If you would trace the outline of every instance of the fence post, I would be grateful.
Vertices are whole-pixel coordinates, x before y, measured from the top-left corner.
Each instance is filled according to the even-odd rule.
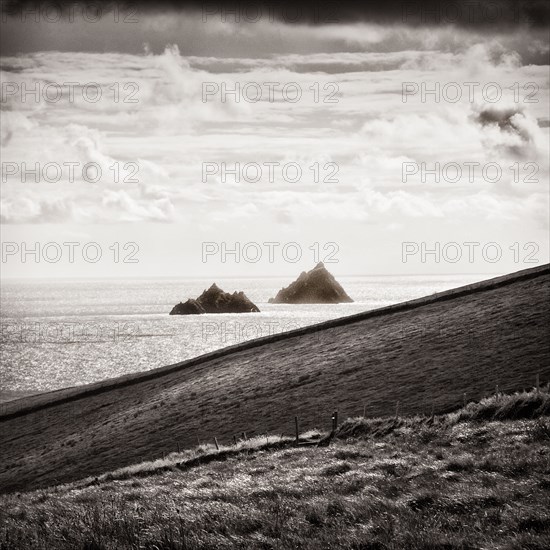
[[[233,441],[235,447],[237,444],[237,442],[236,435],[233,435]]]
[[[242,432],[242,436],[245,442],[246,440],[247,442],[247,437],[246,432]]]
[[[298,416],[295,416],[295,430],[296,442],[300,441],[299,440],[299,423]]]
[[[338,411],[334,411],[332,418],[332,432],[334,433],[336,431],[338,423]]]
[[[215,447],[216,445],[216,450],[220,451],[219,450],[219,446],[218,441],[216,437],[214,437]]]

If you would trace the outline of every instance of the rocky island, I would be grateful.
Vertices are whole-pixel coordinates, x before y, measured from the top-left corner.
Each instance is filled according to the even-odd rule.
[[[172,308],[170,315],[182,315],[212,313],[239,313],[260,312],[259,308],[242,292],[235,292],[232,294],[225,292],[214,283],[209,289],[204,291],[197,299],[188,299],[185,303],[181,302]]]
[[[275,297],[270,299],[268,303],[307,304],[325,304],[348,303],[353,302],[341,285],[337,282],[332,274],[327,270],[321,261],[315,268],[308,272],[302,272],[296,281],[287,287],[280,290]]]

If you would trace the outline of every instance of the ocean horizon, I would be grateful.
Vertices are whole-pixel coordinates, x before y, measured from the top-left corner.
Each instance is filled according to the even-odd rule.
[[[271,304],[267,301],[290,282],[288,277],[217,277],[218,284],[227,292],[242,291],[259,307],[260,313],[170,316],[169,312],[176,303],[198,295],[214,281],[210,278],[179,278],[169,277],[113,279],[49,279],[3,280],[2,285],[1,341],[3,349],[0,364],[0,399],[6,401],[30,394],[76,386],[175,363],[221,348],[260,337],[283,332],[417,298],[492,277],[485,274],[456,274],[452,275],[382,275],[337,277],[354,302],[346,304]]]

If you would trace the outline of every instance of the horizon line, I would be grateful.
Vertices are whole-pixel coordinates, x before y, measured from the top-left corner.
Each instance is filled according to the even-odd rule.
[[[293,276],[284,274],[276,275],[238,275],[198,275],[194,276],[164,275],[124,276],[95,276],[91,277],[87,276],[62,276],[58,277],[52,276],[31,276],[9,277],[0,277],[0,282],[28,281],[39,280],[47,281],[66,280],[123,280],[172,279],[199,280],[214,278],[221,279],[277,279]],[[338,277],[382,277],[386,276],[393,277],[412,277],[425,276],[429,277],[438,276],[473,276],[480,275],[484,276],[499,275],[513,272],[492,271],[494,272],[464,272],[442,273],[381,273],[359,274],[339,274]]]

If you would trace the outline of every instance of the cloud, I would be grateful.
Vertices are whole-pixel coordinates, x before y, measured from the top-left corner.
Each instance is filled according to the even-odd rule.
[[[35,224],[50,223],[61,224],[70,222],[83,223],[156,222],[168,222],[173,221],[176,210],[168,193],[164,193],[158,188],[141,184],[132,189],[104,189],[97,193],[87,193],[82,191],[77,195],[65,193],[52,197],[51,193],[46,194],[30,190],[4,198],[1,204],[1,223],[27,223]]]
[[[82,15],[82,4],[69,3],[76,14],[72,21],[50,22],[43,17],[35,22],[32,15],[24,17],[18,7],[13,18],[8,17],[0,37],[0,47],[4,55],[42,51],[87,52],[94,53],[103,51],[137,54],[145,50],[160,55],[168,44],[176,44],[184,56],[264,59],[276,54],[315,54],[349,52],[389,53],[406,51],[443,52],[459,53],[476,44],[491,41],[501,44],[504,49],[516,52],[523,64],[547,65],[549,50],[547,34],[549,6],[545,0],[540,0],[541,10],[528,12],[538,0],[515,2],[511,0],[480,0],[468,3],[441,0],[442,10],[460,10],[462,17],[450,22],[443,13],[440,23],[422,20],[424,10],[422,3],[396,0],[390,10],[385,2],[350,2],[349,7],[339,2],[311,3],[294,23],[289,23],[277,8],[277,2],[266,1],[273,9],[266,9],[258,20],[248,21],[244,13],[238,22],[218,9],[211,11],[209,3],[197,1],[195,10],[170,8],[155,4],[151,9],[132,2],[118,6],[117,18],[109,9],[114,3],[99,8],[99,20],[91,22]],[[244,12],[250,8],[251,2],[236,2],[230,4]],[[285,6],[289,13],[295,13],[301,6],[294,3]],[[336,20],[323,16],[334,11],[339,15]],[[137,15],[132,22],[125,22],[125,16]],[[307,14],[314,14],[317,20],[312,22]],[[94,2],[91,13],[100,5]]]
[[[381,228],[407,221],[408,228],[431,222],[435,231],[449,223],[477,225],[484,231],[488,220],[525,222],[526,226],[544,226],[548,217],[540,206],[546,191],[542,186],[515,183],[509,170],[498,184],[461,181],[454,185],[402,183],[403,162],[499,162],[506,170],[517,158],[540,163],[540,181],[548,175],[548,129],[539,127],[537,120],[547,120],[548,67],[525,65],[523,57],[506,42],[456,29],[435,29],[432,47],[424,30],[372,27],[372,49],[388,47],[403,30],[402,48],[388,51],[350,51],[327,51],[251,57],[185,56],[175,42],[156,54],[84,53],[44,52],[4,59],[7,76],[18,83],[44,82],[46,75],[59,81],[97,82],[107,90],[118,81],[122,98],[127,82],[139,85],[138,103],[114,102],[110,92],[95,104],[85,101],[32,104],[15,95],[7,102],[3,160],[97,162],[109,176],[112,164],[131,162],[139,164],[138,183],[103,181],[96,185],[85,184],[31,185],[11,180],[3,187],[2,223],[165,224],[207,227],[220,233],[253,224],[275,231],[282,224],[290,230],[304,224],[320,228],[364,224]],[[498,83],[510,96],[514,82],[537,82],[539,103],[490,104],[477,97],[471,103],[465,94],[458,103],[423,101],[420,95],[401,101],[403,81],[443,85],[448,81],[467,82],[473,78],[482,84],[486,79]],[[275,182],[222,183],[220,178],[202,182],[202,163],[299,162],[305,177],[294,185],[277,176]],[[201,90],[205,80],[234,89],[237,83],[277,81],[298,83],[304,93],[300,102],[271,101],[203,101]],[[338,164],[337,183],[311,182],[313,165]],[[311,89],[323,91],[326,83],[338,84],[338,102],[316,101]],[[303,39],[322,42],[323,28],[313,27],[303,30]],[[327,28],[329,40],[344,38],[346,25]],[[284,26],[283,32],[296,36],[299,27]],[[265,27],[249,29],[254,39]],[[421,49],[407,49],[413,43]]]
[[[27,132],[31,131],[35,126],[31,119],[23,113],[8,110],[4,110],[2,116],[2,123],[0,128],[1,134],[1,146],[6,147],[8,146],[15,133],[20,131]]]
[[[525,111],[524,107],[520,105],[485,105],[478,108],[474,118],[485,130],[484,141],[487,147],[493,149],[497,148],[503,150],[509,154],[524,159],[539,159],[543,160],[546,155],[548,142],[534,117]]]
[[[102,206],[108,210],[114,212],[116,221],[129,222],[147,221],[162,222],[168,222],[173,218],[175,210],[173,205],[168,197],[155,197],[153,193],[146,193],[140,192],[138,197],[132,196],[129,192],[122,190],[116,191],[108,190],[103,194],[102,201]]]
[[[255,21],[260,15],[292,25],[297,21],[310,24],[321,25],[329,21],[336,23],[367,21],[388,24],[403,22],[410,26],[427,25],[451,25],[467,27],[480,27],[528,25],[538,27],[548,26],[550,18],[548,4],[543,0],[535,0],[519,3],[512,0],[481,0],[468,6],[461,3],[451,3],[440,0],[420,0],[405,4],[398,0],[387,0],[383,2],[357,2],[353,0],[340,0],[336,3],[320,4],[314,0],[291,1],[287,0],[267,1],[259,2],[252,6],[248,3],[236,3],[229,0],[212,0],[205,4],[199,0],[139,0],[131,4],[136,6],[141,14],[159,13],[169,15],[180,11],[220,17],[225,14],[229,19],[237,17],[245,21]],[[7,0],[5,8],[6,13],[19,13],[21,8],[37,5],[33,0]],[[76,4],[81,5],[100,6],[104,10],[112,10],[112,2],[108,0],[96,0],[88,2],[84,0]],[[67,14],[74,1],[63,0],[57,4],[65,7]],[[48,4],[44,1],[37,4]]]
[[[20,223],[59,223],[75,218],[77,207],[73,200],[59,198],[39,199],[31,193],[22,195],[18,195],[6,198],[2,198],[0,207],[1,209],[0,219],[3,224]]]

